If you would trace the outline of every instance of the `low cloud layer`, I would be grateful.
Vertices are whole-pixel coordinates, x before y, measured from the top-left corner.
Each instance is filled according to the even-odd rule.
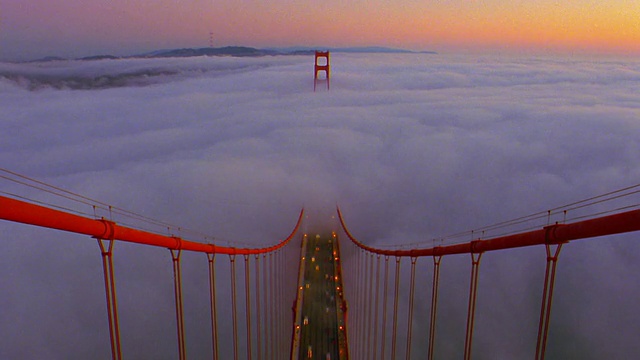
[[[352,232],[363,242],[378,246],[419,242],[538,211],[637,183],[640,176],[640,63],[627,60],[606,60],[436,55],[361,55],[333,54],[331,89],[313,92],[312,58],[304,56],[237,58],[75,61],[40,64],[0,64],[0,164],[5,168],[114,205],[212,235],[224,245],[239,242],[257,246],[273,243],[289,233],[302,206],[309,212],[309,230],[320,231],[336,224],[331,218],[338,203]],[[0,234],[5,250],[0,267],[1,287],[2,324],[0,357],[92,358],[91,349],[108,349],[98,247],[91,239],[0,222]],[[637,282],[638,250],[633,235],[568,244],[561,256],[548,356],[555,358],[625,358],[639,352],[634,338],[640,318],[633,306],[640,298]],[[544,265],[543,248],[486,254],[481,268],[475,355],[485,359],[529,357],[534,346]],[[167,253],[118,244],[124,251],[116,270],[126,278],[118,283],[128,333],[152,349],[157,339],[173,339],[174,330],[156,314],[171,315],[173,303]],[[469,262],[466,257],[444,258],[441,317],[463,327],[442,326],[437,350],[442,358],[460,357],[464,332]],[[79,343],[69,343],[50,329],[63,325],[60,334],[78,334]],[[136,294],[154,303],[155,310],[136,311],[143,305]],[[428,287],[418,303],[428,310]],[[0,191],[14,192],[16,185],[3,182]],[[422,261],[425,281],[429,278],[430,261]],[[167,283],[153,278],[157,272],[166,273]],[[190,334],[207,331],[205,322]]]

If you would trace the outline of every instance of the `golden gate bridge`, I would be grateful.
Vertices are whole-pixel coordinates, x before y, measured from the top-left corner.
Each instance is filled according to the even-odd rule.
[[[468,301],[463,351],[465,360],[472,358],[474,328],[481,259],[484,253],[524,247],[545,247],[544,276],[536,338],[531,338],[534,359],[544,359],[547,345],[554,338],[549,336],[556,273],[561,249],[571,241],[597,238],[640,230],[640,184],[598,195],[563,206],[421,243],[377,249],[358,239],[348,230],[343,212],[336,208],[337,227],[327,234],[308,234],[303,231],[304,209],[300,211],[289,236],[266,247],[216,245],[215,238],[104,203],[5,169],[0,169],[0,180],[31,190],[28,196],[12,191],[0,191],[0,220],[85,235],[96,240],[101,258],[108,325],[110,354],[101,354],[112,359],[125,359],[128,353],[123,349],[114,264],[118,241],[168,249],[172,266],[175,312],[175,322],[177,358],[187,359],[188,339],[185,327],[182,263],[182,252],[202,253],[202,271],[207,271],[209,282],[209,314],[201,314],[210,318],[210,346],[212,359],[221,359],[221,348],[235,359],[385,359],[412,358],[416,338],[427,339],[427,359],[435,359],[441,262],[444,257],[467,255],[470,265]],[[419,316],[414,310],[418,259],[429,259],[432,266],[428,332],[414,333],[413,320]],[[221,305],[220,278],[228,275],[229,293],[228,306]],[[399,288],[407,273],[400,270],[403,265],[409,265],[407,299],[401,298]],[[220,275],[214,262],[221,257],[227,258],[228,272]],[[220,311],[231,314],[231,324],[220,324]],[[298,263],[297,273],[292,273],[284,264]],[[231,343],[220,340],[220,334],[230,334]],[[399,305],[406,309],[406,319],[400,319]],[[53,199],[60,199],[75,206],[57,204]]]

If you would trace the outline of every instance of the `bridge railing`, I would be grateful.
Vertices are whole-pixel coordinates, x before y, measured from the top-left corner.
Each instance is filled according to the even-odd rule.
[[[544,359],[546,350],[557,264],[562,245],[571,241],[624,233],[640,230],[640,205],[637,200],[639,184],[557,208],[478,229],[424,242],[420,244],[396,245],[392,248],[378,248],[359,241],[349,231],[339,207],[337,212],[343,233],[352,245],[350,252],[352,260],[345,272],[350,275],[345,286],[351,310],[349,333],[351,352],[355,359],[397,359],[398,353],[399,323],[406,324],[404,356],[411,359],[413,320],[417,317],[414,311],[416,264],[419,258],[429,257],[433,260],[427,358],[434,359],[441,260],[443,256],[469,254],[471,263],[464,351],[464,359],[471,358],[480,261],[485,252],[541,245],[545,247],[546,264],[536,344],[535,359]],[[409,273],[404,273],[408,278],[408,293],[406,307],[406,320],[399,319],[401,268],[402,261],[410,261]],[[547,221],[544,225],[534,230],[531,224],[536,221]],[[394,280],[389,280],[389,272],[395,262]],[[439,244],[435,246],[417,247],[428,243]],[[513,227],[523,229],[527,231],[513,230]],[[507,234],[490,236],[490,233]],[[603,208],[603,203],[613,204]],[[459,241],[465,237],[472,240]]]

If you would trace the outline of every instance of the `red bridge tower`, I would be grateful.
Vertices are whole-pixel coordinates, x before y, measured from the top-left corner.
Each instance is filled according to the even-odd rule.
[[[321,52],[323,51],[316,51],[315,54],[314,79],[314,91],[316,90],[316,86],[319,81],[326,81],[328,91],[330,88],[330,70],[329,55],[329,51]],[[324,72],[325,76],[324,78],[319,78],[319,72]]]

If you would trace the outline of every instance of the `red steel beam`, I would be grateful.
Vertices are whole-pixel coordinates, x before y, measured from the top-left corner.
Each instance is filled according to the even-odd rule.
[[[470,253],[476,253],[545,244],[557,244],[575,240],[636,231],[640,231],[640,210],[634,210],[567,224],[557,224],[544,227],[542,229],[484,240],[478,239],[466,243],[421,249],[405,250],[387,250],[374,248],[363,244],[354,238],[346,227],[340,209],[337,208],[338,216],[343,229],[349,238],[359,247],[367,251],[382,255],[415,257],[420,256],[437,256]]]
[[[295,227],[289,236],[274,246],[254,249],[244,248],[224,247],[185,240],[175,236],[165,236],[118,225],[114,222],[103,219],[97,220],[42,206],[6,197],[0,195],[0,219],[87,235],[100,239],[117,240],[161,247],[177,250],[183,250],[207,253],[230,254],[236,254],[240,255],[265,253],[279,249],[288,243],[297,232],[303,219],[304,209],[301,210]]]

